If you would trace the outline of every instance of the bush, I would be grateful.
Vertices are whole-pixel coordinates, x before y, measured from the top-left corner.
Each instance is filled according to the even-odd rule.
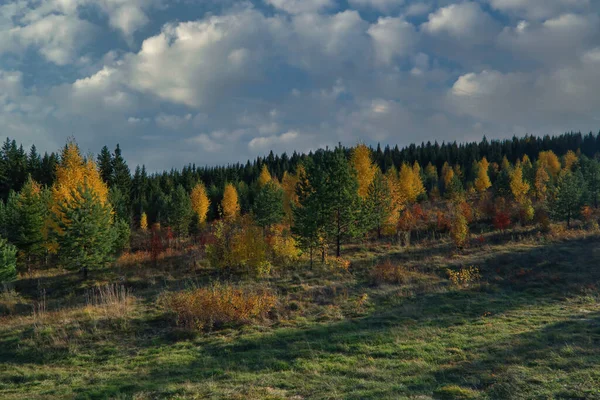
[[[403,267],[394,264],[389,260],[375,266],[370,272],[370,276],[373,282],[377,284],[382,284],[386,283],[391,284],[398,284],[405,283],[407,280],[408,271]]]
[[[0,238],[0,283],[13,281],[17,275],[16,264],[17,266],[17,251],[16,247],[9,243],[8,243],[6,239]]]
[[[265,318],[277,302],[276,296],[266,289],[254,290],[235,288],[230,285],[221,285],[217,284],[208,288],[201,288],[180,292],[163,294],[159,299],[159,303],[168,313],[173,313],[177,324],[188,329],[212,329],[231,324],[235,325],[248,324],[256,320]]]
[[[448,275],[450,280],[454,286],[459,287],[467,287],[476,282],[480,280],[481,277],[479,269],[472,266],[466,268],[462,268],[458,271],[448,270]]]

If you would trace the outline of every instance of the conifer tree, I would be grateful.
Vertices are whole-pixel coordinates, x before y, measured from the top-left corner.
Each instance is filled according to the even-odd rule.
[[[483,159],[477,163],[476,178],[474,182],[474,186],[478,193],[482,194],[486,192],[492,185],[488,174],[489,164],[484,156]]]
[[[594,159],[590,159],[584,156],[582,156],[580,160],[582,174],[583,174],[586,184],[588,197],[589,195],[590,203],[596,208],[598,208],[599,199],[600,195],[600,162]]]
[[[59,247],[58,255],[61,263],[65,268],[73,270],[81,269],[85,272],[89,269],[100,268],[110,261],[114,246],[114,232],[112,228],[112,210],[107,204],[103,203],[99,196],[91,187],[79,186],[75,193],[71,194],[70,199],[61,199],[58,205],[59,212],[57,214],[56,222],[59,228],[56,232],[57,240]]]
[[[193,210],[197,216],[198,223],[201,225],[205,224],[207,220],[207,217],[211,202],[207,194],[206,188],[203,183],[200,182],[194,186],[190,196]]]
[[[429,193],[432,193],[434,190],[438,185],[438,179],[439,181],[437,168],[430,162],[429,163],[425,169],[425,182],[426,188]]]
[[[513,170],[510,179],[510,185],[511,191],[517,203],[521,205],[525,204],[530,187],[528,183],[523,180],[523,172],[522,167],[519,163]]]
[[[41,188],[30,176],[23,187],[17,198],[17,225],[13,228],[16,235],[15,244],[21,253],[23,262],[28,269],[31,268],[36,261],[43,257],[45,251],[44,244],[45,240],[44,235],[44,224],[47,211]]]
[[[543,151],[539,153],[538,158],[538,163],[544,168],[545,168],[552,177],[556,178],[561,169],[561,165],[559,159],[553,151],[549,150],[550,151]]]
[[[182,185],[178,185],[172,195],[169,203],[168,218],[169,224],[178,236],[185,236],[189,233],[189,229],[192,219],[193,214],[192,203],[190,197],[187,193]]]
[[[112,173],[113,173],[111,186],[118,188],[123,195],[124,200],[124,205],[129,213],[131,203],[130,198],[132,181],[130,169],[123,157],[119,144],[117,144],[112,159]],[[124,217],[124,219],[129,221],[129,216]]]
[[[272,178],[270,173],[266,164],[263,164],[260,175],[258,179],[258,184],[259,188],[263,187],[267,184],[272,181]]]
[[[260,190],[255,199],[253,211],[255,217],[256,223],[264,229],[280,222],[284,216],[283,201],[284,193],[280,186],[272,182],[267,182]]]
[[[106,145],[104,145],[97,157],[97,163],[100,175],[103,180],[109,187],[113,185],[113,160],[110,151]]]
[[[321,170],[317,168],[312,160],[307,163],[307,169],[303,169],[303,173],[298,174],[298,182],[296,186],[296,192],[298,199],[298,204],[292,204],[293,218],[292,232],[295,237],[300,248],[309,253],[310,267],[313,268],[313,263],[315,250],[319,247],[321,237],[324,236],[324,206],[321,201],[318,194],[313,187],[311,181],[309,181],[309,173],[313,181],[318,186],[322,185],[320,181],[323,177]]]
[[[5,283],[13,281],[17,276],[17,251],[16,247],[11,244],[4,238],[0,238],[0,283]]]
[[[225,185],[223,194],[223,198],[221,202],[221,212],[224,218],[228,220],[232,220],[238,217],[240,213],[240,207],[237,190],[233,184],[229,183]]]
[[[366,203],[368,214],[367,216],[370,227],[372,227],[376,230],[378,239],[382,237],[382,231],[385,225],[389,220],[391,214],[394,210],[391,193],[385,177],[379,169],[377,169],[375,176],[370,186]]]
[[[564,169],[559,175],[552,205],[552,210],[555,217],[560,220],[566,220],[569,228],[572,219],[577,217],[584,203],[585,185],[581,171],[573,172]]]
[[[327,154],[323,161],[323,171],[328,179],[318,179],[320,185],[314,188],[325,207],[324,211],[326,219],[325,231],[329,239],[334,242],[337,258],[341,253],[341,245],[346,239],[355,237],[361,233],[361,227],[359,223],[360,199],[358,192],[358,182],[354,171],[346,160],[343,149],[339,146],[332,152]],[[308,180],[312,182],[311,175]]]
[[[140,219],[140,227],[141,231],[146,232],[148,229],[148,221],[147,214],[144,212],[142,212]]]
[[[364,199],[368,196],[369,188],[375,176],[377,168],[374,164],[371,158],[371,150],[364,144],[360,144],[353,148],[350,162],[353,169],[355,170],[358,182],[358,193],[361,198]]]

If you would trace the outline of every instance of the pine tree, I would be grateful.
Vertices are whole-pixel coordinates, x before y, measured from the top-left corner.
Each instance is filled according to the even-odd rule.
[[[17,251],[16,247],[11,244],[4,238],[0,238],[0,283],[5,283],[13,281],[17,276]]]
[[[238,217],[240,213],[240,206],[238,198],[238,194],[236,189],[234,185],[229,183],[224,187],[223,198],[221,204],[221,212],[224,218],[230,220],[234,219]]]
[[[567,226],[570,227],[571,220],[579,215],[580,210],[584,203],[585,185],[583,177],[580,171],[574,172],[563,170],[559,175],[552,205],[552,209],[554,216],[558,219],[567,221]]]
[[[37,260],[41,259],[45,253],[45,246],[44,227],[47,210],[40,186],[31,178],[31,177],[30,176],[17,197],[17,223],[14,229],[16,236],[15,244],[22,254],[22,259],[27,269],[31,268]]]
[[[384,226],[389,220],[390,216],[394,209],[391,196],[390,189],[385,177],[379,169],[377,169],[375,176],[370,186],[366,203],[367,215],[367,221],[370,227],[372,227],[376,230],[378,238],[381,238]]]
[[[119,144],[117,144],[112,159],[112,169],[113,177],[111,186],[118,188],[123,195],[124,202],[123,206],[127,211],[127,216],[123,216],[123,219],[130,220],[129,211],[131,204],[131,193],[132,179],[130,170],[126,162],[122,156],[121,150]]]
[[[292,232],[296,239],[300,248],[309,253],[310,264],[311,268],[313,267],[314,253],[319,246],[321,237],[324,236],[323,229],[324,224],[323,217],[323,205],[320,200],[318,195],[312,186],[308,176],[310,174],[314,182],[320,181],[323,177],[319,170],[311,160],[307,166],[308,173],[303,167],[304,173],[298,175],[298,182],[296,186],[296,193],[298,200],[298,204],[292,204],[293,219]]]
[[[273,182],[267,182],[260,190],[255,199],[253,211],[255,217],[256,223],[264,229],[280,222],[284,218],[283,200],[284,194],[282,188]]]
[[[313,187],[324,206],[326,224],[324,228],[328,238],[333,241],[336,249],[336,257],[340,257],[342,243],[349,238],[355,237],[361,233],[361,227],[358,223],[361,203],[358,194],[358,183],[355,173],[346,159],[341,145],[332,152],[327,154],[323,161],[323,168],[327,179],[319,179],[319,186]],[[312,184],[312,179],[309,172],[309,180]]]
[[[594,159],[590,159],[582,155],[580,162],[581,166],[581,170],[585,180],[587,189],[587,193],[589,197],[591,204],[596,208],[598,208],[599,199],[600,195],[600,162]]]
[[[189,233],[189,229],[193,214],[192,203],[189,196],[182,185],[179,185],[173,193],[171,197],[171,201],[169,203],[169,209],[168,216],[169,224],[178,236],[185,236]]]
[[[197,220],[198,224],[202,225],[206,223],[207,217],[211,202],[207,194],[206,188],[203,183],[200,182],[193,188],[190,196],[193,210],[197,216]]]
[[[118,255],[129,248],[131,233],[131,231],[129,223],[122,219],[118,218],[114,221],[113,228],[113,233],[114,243],[112,251],[113,251],[113,254]]]
[[[58,255],[61,263],[66,269],[76,270],[81,268],[84,272],[90,269],[102,267],[111,260],[111,254],[114,248],[114,232],[112,226],[112,209],[101,200],[97,193],[89,187],[81,186],[70,196],[71,200],[62,198],[58,206],[59,212],[56,221],[59,229],[56,233],[59,248]]]
[[[358,144],[352,151],[350,163],[353,169],[355,170],[358,182],[358,193],[361,198],[364,199],[368,196],[369,188],[375,176],[377,168],[374,164],[371,158],[371,150],[364,144]]]
[[[113,185],[113,163],[112,156],[107,146],[103,146],[97,158],[97,163],[100,173],[101,178],[109,187]]]

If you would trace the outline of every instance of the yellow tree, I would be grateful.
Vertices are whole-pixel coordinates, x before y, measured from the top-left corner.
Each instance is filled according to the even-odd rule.
[[[227,183],[224,189],[224,193],[223,198],[221,204],[221,211],[224,218],[229,220],[234,219],[239,215],[240,211],[240,207],[237,190],[233,184]]]
[[[444,188],[447,189],[452,181],[455,175],[454,170],[449,166],[448,162],[445,162],[442,167],[442,171],[441,171],[443,183],[444,183]]]
[[[541,167],[546,169],[552,177],[557,177],[561,169],[561,165],[559,160],[557,156],[551,151],[541,151],[538,157],[538,161]]]
[[[207,218],[208,211],[211,203],[208,197],[206,189],[203,183],[200,182],[193,188],[190,196],[193,210],[198,216],[198,222],[203,225],[206,222]]]
[[[297,185],[299,181],[299,176],[304,173],[304,169],[301,165],[298,166],[296,174],[291,174],[286,171],[284,173],[281,184],[284,194],[284,202],[283,200],[284,211],[287,220],[291,223],[293,215],[292,208],[294,205],[298,205],[298,195],[296,191]]]
[[[528,183],[524,181],[523,176],[523,172],[522,167],[519,163],[512,172],[510,182],[510,187],[513,195],[516,201],[521,205],[525,204],[530,187]]]
[[[572,171],[574,166],[578,161],[578,157],[573,151],[569,150],[565,155],[563,159],[564,169],[567,170]]]
[[[375,176],[377,168],[372,161],[371,156],[371,150],[364,144],[359,144],[353,150],[351,158],[351,164],[356,172],[359,185],[358,189],[358,193],[361,198],[366,198],[368,194],[369,188]]]
[[[385,225],[384,230],[384,234],[393,234],[395,230],[401,212],[404,208],[406,203],[406,197],[400,188],[397,170],[393,167],[386,172],[385,177],[386,183],[388,187],[391,199],[391,211],[389,215],[388,220]]]
[[[549,180],[550,182],[550,177],[547,171],[539,161],[536,171],[535,178],[535,184],[534,182],[535,188],[536,196],[539,201],[545,201],[547,198],[548,186]]]
[[[90,190],[99,200],[104,206],[108,201],[108,188],[101,177],[95,163],[91,157],[86,160],[82,157],[78,146],[74,140],[69,140],[62,152],[61,161],[56,170],[56,179],[52,189],[52,194],[53,202],[52,211],[57,217],[62,218],[59,204],[66,203],[67,205],[73,201],[79,187]]]
[[[267,164],[263,164],[263,166],[260,175],[258,179],[258,183],[260,188],[264,187],[267,183],[271,182],[272,180],[271,174],[270,174],[266,165]]]
[[[405,202],[414,203],[420,195],[424,193],[425,191],[420,175],[420,167],[417,162],[411,169],[410,164],[404,163],[401,168],[398,181],[400,193],[404,196]]]
[[[148,223],[147,214],[144,212],[142,212],[140,219],[140,229],[144,232],[146,232],[148,229]]]
[[[481,195],[491,186],[491,182],[488,173],[489,164],[485,156],[477,165],[477,176],[474,182],[475,188]]]

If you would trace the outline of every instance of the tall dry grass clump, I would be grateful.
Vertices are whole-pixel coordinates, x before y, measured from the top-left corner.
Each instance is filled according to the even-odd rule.
[[[230,285],[217,284],[207,288],[201,288],[173,293],[163,293],[159,299],[159,304],[168,312],[174,314],[177,324],[189,329],[208,329],[217,328],[227,324],[248,324],[257,320],[266,318],[269,312],[277,304],[277,298],[272,292],[266,289],[246,289],[236,288]]]
[[[135,304],[135,298],[124,285],[114,284],[107,285],[93,288],[86,292],[86,311],[90,314],[97,314],[108,319],[125,319],[132,311]]]
[[[403,267],[395,264],[390,261],[391,260],[387,260],[377,265],[370,271],[370,277],[373,282],[377,284],[398,284],[407,283],[409,276],[409,272]]]

